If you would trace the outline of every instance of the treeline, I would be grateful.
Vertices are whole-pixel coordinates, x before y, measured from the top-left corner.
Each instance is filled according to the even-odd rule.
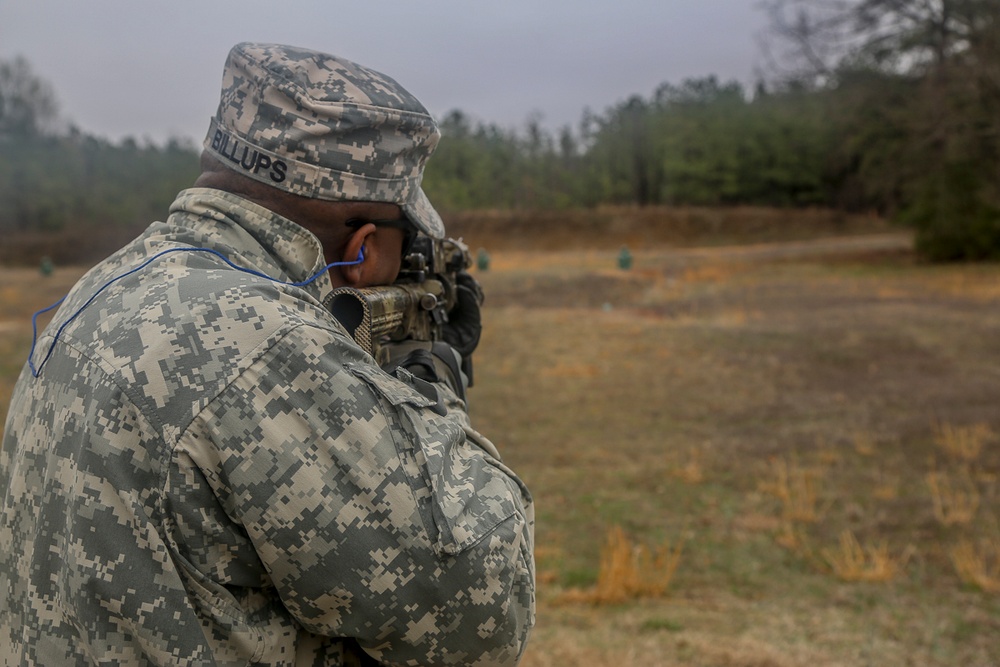
[[[32,136],[6,139],[2,144],[3,156],[0,163],[0,229],[14,232],[35,231],[52,232],[68,227],[96,227],[107,224],[116,225],[161,216],[180,188],[189,186],[198,174],[197,153],[191,145],[172,141],[163,146],[148,143],[141,145],[131,138],[116,144],[76,132],[66,136]]]
[[[837,140],[821,95],[792,91],[771,94],[760,88],[750,97],[740,84],[711,77],[686,81],[679,85],[663,84],[649,99],[636,95],[600,115],[587,112],[576,132],[568,127],[555,134],[545,131],[535,119],[519,132],[480,122],[475,123],[458,110],[442,119],[443,141],[428,166],[424,187],[433,201],[446,211],[473,208],[563,208],[609,204],[715,206],[719,205],[820,206],[837,205],[840,187],[827,159]]]
[[[445,139],[428,171],[427,188],[441,207],[572,207],[609,203],[656,204],[824,206],[850,211],[872,210],[916,229],[918,248],[929,259],[1000,259],[1000,2],[996,0],[938,0],[918,3],[895,0],[765,0],[761,3],[771,20],[766,49],[771,73],[752,90],[711,77],[662,86],[648,97],[635,96],[601,114],[586,113],[578,129],[547,135],[534,120],[520,133],[473,121],[456,111],[443,120]]]
[[[172,141],[163,146],[147,143],[141,145],[131,139],[115,143],[76,132],[65,135],[22,135],[0,139],[0,233],[7,241],[0,252],[0,261],[35,261],[43,255],[60,262],[97,259],[136,234],[152,221],[163,218],[171,201],[179,190],[190,186],[198,174],[198,154],[191,145]]]
[[[427,169],[423,187],[445,216],[468,210],[553,210],[614,205],[827,207],[849,212],[872,211],[916,228],[920,251],[932,259],[994,259],[1000,256],[1000,3],[996,0],[938,0],[932,3],[907,3],[896,0],[763,0],[770,17],[771,74],[751,89],[712,77],[663,84],[648,96],[636,95],[600,113],[585,111],[578,126],[550,131],[535,117],[518,129],[505,128],[453,111],[440,120],[443,138]],[[54,96],[23,61],[0,63],[0,234],[34,235],[60,252],[73,252],[103,233],[136,227],[163,216],[175,193],[197,176],[197,147],[176,141],[160,146],[128,140],[115,144],[74,131],[54,130]]]

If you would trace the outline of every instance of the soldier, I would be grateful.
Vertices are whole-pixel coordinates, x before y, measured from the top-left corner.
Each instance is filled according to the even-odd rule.
[[[423,166],[440,136],[432,119],[418,101],[391,78],[336,56],[286,46],[243,43],[233,48],[225,64],[221,100],[205,142],[202,177],[172,203],[168,217],[86,274],[71,291],[36,347],[14,391],[0,456],[0,664],[7,665],[509,665],[517,664],[534,621],[533,508],[526,488],[469,421],[452,361],[416,368],[405,357],[388,373],[354,343],[321,303],[335,287],[391,284],[412,233],[442,237],[443,224],[420,188]],[[445,338],[465,356],[479,340],[479,304],[466,288]]]

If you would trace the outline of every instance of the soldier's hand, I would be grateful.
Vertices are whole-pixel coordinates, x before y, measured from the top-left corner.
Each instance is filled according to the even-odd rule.
[[[481,313],[480,309],[484,299],[483,291],[477,281],[467,271],[461,271],[456,274],[457,290],[457,297],[456,304],[448,314],[448,320],[443,329],[442,334],[443,340],[450,345],[465,359],[469,359],[478,345],[482,333]]]

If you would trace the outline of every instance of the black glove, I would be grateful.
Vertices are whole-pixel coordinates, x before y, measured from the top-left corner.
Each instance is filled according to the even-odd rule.
[[[466,271],[459,271],[456,276],[456,304],[448,314],[448,321],[444,326],[442,333],[443,339],[457,351],[463,358],[471,356],[479,342],[482,329],[480,307],[484,299],[482,289],[476,280]]]
[[[456,304],[448,314],[448,321],[443,327],[442,338],[462,356],[462,369],[468,378],[468,384],[472,386],[472,362],[471,357],[480,340],[482,330],[481,313],[480,308],[484,300],[484,294],[478,282],[466,271],[459,271],[456,276]]]

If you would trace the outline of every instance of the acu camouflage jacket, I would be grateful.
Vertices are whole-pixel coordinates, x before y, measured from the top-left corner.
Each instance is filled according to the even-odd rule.
[[[41,363],[58,326],[80,312],[61,332],[37,379],[26,367],[14,391],[0,457],[0,665],[326,665],[382,663],[393,665],[504,665],[517,663],[534,619],[533,512],[529,494],[516,476],[501,463],[492,444],[472,429],[462,403],[444,388],[448,414],[438,415],[405,370],[387,376],[351,340],[319,303],[331,287],[328,275],[301,289],[237,271],[209,252],[172,252],[110,285],[79,311],[102,286],[168,248],[192,247],[216,250],[231,261],[285,282],[302,281],[323,267],[318,240],[302,228],[244,200],[215,190],[193,189],[179,194],[170,216],[81,278],[40,340],[33,363]]]

